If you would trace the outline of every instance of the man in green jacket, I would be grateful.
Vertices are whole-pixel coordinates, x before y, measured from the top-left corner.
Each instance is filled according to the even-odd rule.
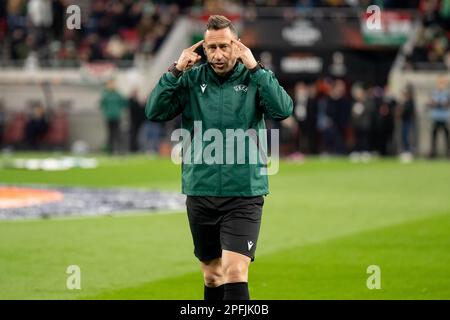
[[[107,139],[107,148],[108,152],[113,153],[118,153],[120,146],[120,121],[122,114],[122,109],[128,107],[127,101],[116,89],[116,85],[114,80],[109,80],[106,85],[106,86],[101,95],[100,106],[103,116],[106,121],[108,138]]]
[[[181,113],[182,117],[182,129],[189,133],[187,144],[183,136],[183,151],[193,150],[193,154],[183,155],[182,172],[182,193],[186,194],[187,213],[194,244],[194,253],[200,261],[204,279],[204,300],[249,300],[248,283],[248,267],[254,258],[261,220],[264,197],[269,193],[267,175],[264,170],[268,162],[254,161],[251,152],[239,153],[236,149],[247,144],[261,149],[264,145],[264,138],[251,133],[265,131],[264,116],[280,121],[290,116],[293,109],[292,99],[279,84],[273,73],[256,61],[250,49],[238,40],[236,29],[225,16],[210,16],[203,40],[184,50],[176,63],[161,78],[149,97],[146,107],[147,118],[153,121],[169,121]],[[208,63],[193,67],[202,57],[195,52],[202,45]],[[245,132],[247,140],[234,143],[240,132]],[[219,139],[225,136],[226,143]]]

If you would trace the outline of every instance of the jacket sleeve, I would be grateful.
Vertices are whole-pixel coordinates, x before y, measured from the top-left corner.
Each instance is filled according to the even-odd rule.
[[[104,112],[106,107],[105,98],[105,93],[103,92],[102,91],[99,103],[100,108],[102,112]]]
[[[147,118],[152,121],[159,122],[168,121],[174,118],[182,112],[185,101],[186,101],[187,89],[186,79],[184,74],[178,78],[169,72],[166,72],[160,79],[148,98],[145,109],[145,113]]]
[[[271,70],[260,69],[255,72],[250,74],[251,80],[256,83],[258,92],[261,102],[261,106],[264,113],[274,120],[282,120],[290,116],[293,111],[293,102],[291,98],[278,82]]]

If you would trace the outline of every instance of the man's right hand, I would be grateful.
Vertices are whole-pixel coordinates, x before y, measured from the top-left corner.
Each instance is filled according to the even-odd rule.
[[[201,56],[194,51],[205,41],[203,39],[192,46],[186,49],[184,49],[180,57],[179,58],[175,67],[180,71],[184,71],[190,68],[201,59]]]

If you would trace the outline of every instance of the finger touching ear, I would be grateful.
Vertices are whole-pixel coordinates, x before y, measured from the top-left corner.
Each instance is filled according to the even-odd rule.
[[[234,51],[238,51],[239,49],[239,47],[236,40],[232,40],[232,47]]]

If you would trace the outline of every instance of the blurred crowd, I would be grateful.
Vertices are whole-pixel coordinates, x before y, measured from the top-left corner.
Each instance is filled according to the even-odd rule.
[[[8,112],[7,111],[2,100],[0,100],[0,148],[7,147],[29,150],[39,150],[43,149],[66,150],[68,146],[69,130],[69,122],[67,114],[67,102],[63,102],[55,108],[51,108],[48,102],[44,103],[38,100],[30,100],[26,111]]]
[[[105,60],[115,61],[119,65],[129,66],[129,62],[138,57],[149,57],[158,49],[176,19],[184,8],[191,6],[203,7],[204,9],[215,8],[222,2],[222,7],[231,7],[235,4],[246,6],[294,6],[298,8],[327,7],[364,7],[374,3],[384,8],[420,8],[424,13],[424,23],[438,15],[441,20],[449,18],[448,0],[415,0],[411,1],[395,0],[299,0],[295,1],[275,0],[213,1],[206,0],[202,1],[186,0],[182,1],[122,0],[91,0],[78,2],[82,9],[81,30],[71,30],[65,27],[68,16],[66,9],[74,1],[64,0],[2,0],[0,4],[0,41],[4,47],[2,58],[3,63],[26,63],[32,65],[37,63],[44,66],[77,66],[82,62]],[[435,46],[437,51],[442,50],[443,42],[434,39],[443,33],[433,29],[424,33],[424,46]],[[438,53],[430,58],[437,59],[442,55]]]
[[[294,1],[284,0],[244,0],[242,1],[246,6],[250,5],[263,6],[269,6],[273,7],[278,6],[295,6],[299,8],[320,7],[366,7],[373,4],[379,5],[380,7],[387,8],[417,8],[420,0],[411,0],[407,1],[403,0],[298,0]]]
[[[294,111],[292,117],[282,122],[279,127],[282,131],[282,137],[288,154],[296,154],[349,155],[353,157],[369,158],[373,154],[384,156],[390,156],[399,154],[410,159],[417,151],[417,108],[414,89],[411,85],[405,86],[401,98],[395,99],[390,93],[388,87],[366,87],[361,83],[348,84],[338,78],[334,80],[325,78],[309,84],[302,82],[296,84],[294,92]],[[429,157],[437,157],[437,138],[441,131],[444,136],[446,145],[446,156],[450,156],[450,145],[448,123],[450,116],[450,90],[446,78],[440,77],[437,82],[434,90],[430,93],[427,104],[427,114],[432,124]],[[400,139],[395,139],[397,131]]]
[[[306,154],[319,155],[349,156],[353,159],[368,160],[373,155],[389,156],[398,155],[410,160],[418,153],[418,133],[417,117],[418,113],[414,88],[410,85],[406,85],[400,97],[396,98],[390,93],[388,87],[366,86],[360,82],[348,83],[343,80],[325,77],[310,83],[299,81],[290,92],[294,103],[293,115],[280,122],[266,118],[267,129],[280,129],[280,154],[284,157],[302,157]],[[103,89],[98,107],[103,116],[107,134],[103,150],[115,154],[129,152],[143,152],[166,155],[170,155],[171,144],[170,137],[173,130],[181,126],[181,116],[165,123],[147,121],[145,114],[145,103],[139,100],[136,89],[127,97],[117,91],[115,80],[110,80]],[[0,145],[37,150],[53,146],[68,149],[68,119],[64,108],[60,107],[55,110],[38,101],[31,104],[27,114],[18,113],[8,117],[2,102],[0,100]],[[429,157],[433,158],[438,156],[437,140],[442,134],[445,142],[445,155],[450,156],[449,122],[450,118],[450,87],[447,79],[444,75],[439,77],[434,87],[428,94],[425,114],[431,122],[428,146]]]
[[[419,8],[421,15],[421,23],[414,48],[411,48],[407,54],[406,67],[409,69],[419,69],[423,68],[428,69],[450,69],[450,47],[449,43],[450,39],[450,0],[421,0]]]
[[[21,61],[36,61],[45,66],[75,66],[82,62],[89,62],[101,60],[122,61],[133,60],[136,55],[151,56],[158,48],[167,34],[180,11],[180,5],[175,2],[140,0],[100,0],[84,1],[85,5],[82,9],[81,22],[81,29],[69,30],[66,26],[66,8],[74,1],[62,0],[1,0],[0,5],[0,40],[6,47],[6,60]]]
[[[353,152],[360,154],[367,154],[375,152],[381,155],[394,155],[393,137],[395,120],[400,119],[412,122],[414,117],[414,103],[410,87],[405,94],[405,100],[401,104],[406,107],[404,111],[395,108],[398,103],[391,97],[387,88],[377,87],[365,88],[361,83],[355,83],[351,88],[342,80],[333,80],[325,78],[310,84],[300,82],[295,86],[294,109],[294,117],[282,124],[282,128],[288,137],[294,137],[292,149],[302,153],[336,155],[347,155]],[[403,147],[405,152],[411,152],[410,135]]]
[[[361,83],[347,83],[341,79],[322,78],[312,83],[298,82],[293,91],[294,110],[292,116],[281,122],[266,119],[267,128],[280,130],[280,156],[293,157],[306,154],[350,156],[354,159],[368,160],[372,155],[391,156],[399,154],[406,160],[411,160],[417,152],[417,106],[414,89],[411,85],[406,85],[400,98],[394,98],[387,87],[366,87]],[[110,81],[104,89],[100,104],[108,129],[107,150],[113,153],[121,152],[119,124],[122,116],[122,109],[128,109],[129,137],[128,149],[131,153],[135,151],[166,154],[170,148],[170,133],[181,124],[181,116],[167,123],[159,123],[147,121],[144,113],[145,105],[139,102],[135,92],[128,98],[122,97],[116,89],[114,81]],[[437,136],[442,133],[446,143],[446,156],[450,156],[450,141],[448,123],[450,116],[450,89],[448,81],[443,76],[438,79],[434,90],[430,92],[427,103],[427,114],[431,122],[429,157],[437,157]],[[394,136],[397,131],[399,139]]]
[[[73,1],[65,0],[7,0],[0,2],[0,39],[3,46],[3,56],[10,60],[19,61],[35,59],[41,64],[54,66],[77,65],[81,62],[133,60],[138,55],[151,56],[159,47],[179,14],[185,7],[193,5],[207,9],[216,7],[217,1],[88,0],[79,2],[87,14],[82,16],[82,30],[70,30],[65,27],[66,8]],[[295,106],[293,116],[280,123],[267,119],[267,127],[281,130],[281,151],[283,156],[309,154],[353,155],[366,157],[371,154],[390,155],[401,153],[410,157],[417,152],[417,114],[414,87],[405,86],[401,99],[395,99],[386,87],[368,86],[362,83],[348,83],[343,80],[324,77],[312,83],[298,82],[291,91]],[[376,4],[384,8],[420,8],[421,26],[416,46],[407,55],[407,66],[411,67],[418,61],[445,63],[450,67],[449,34],[450,0],[420,0],[414,1],[392,0],[257,0],[227,1],[218,1],[229,8],[233,4],[252,6],[294,6],[298,8],[321,7],[359,7]],[[122,96],[117,90],[114,81],[109,81],[103,90],[100,102],[100,109],[104,117],[107,134],[104,149],[112,153],[141,151],[155,153],[163,153],[170,149],[170,133],[181,124],[179,118],[167,123],[154,123],[146,120],[144,112],[145,105],[138,99],[136,90],[128,97]],[[56,113],[44,103],[38,102],[31,103],[28,114],[20,114],[15,118],[8,117],[0,100],[0,145],[11,144],[33,149],[41,148],[50,142],[67,147],[68,127],[66,114],[62,111]],[[445,137],[447,154],[450,154],[448,121],[450,113],[450,96],[448,84],[444,79],[440,79],[430,94],[427,113],[432,124],[429,157],[437,156],[437,138],[441,133]],[[124,113],[128,114],[126,133],[121,125]]]
[[[159,153],[165,134],[170,132],[175,128],[169,127],[176,124],[172,122],[169,126],[147,121],[144,111],[146,105],[140,101],[136,89],[128,96],[124,96],[117,90],[115,80],[109,80],[102,91],[98,106],[100,112],[103,118],[106,133],[106,137],[102,151],[114,154],[130,152],[138,152]],[[0,99],[0,149],[9,148],[20,150],[68,150],[77,144],[69,145],[69,115],[71,107],[70,101],[61,101],[56,105],[48,98],[43,101],[39,100],[29,100],[27,108],[23,111],[13,111],[6,108],[2,99]]]

